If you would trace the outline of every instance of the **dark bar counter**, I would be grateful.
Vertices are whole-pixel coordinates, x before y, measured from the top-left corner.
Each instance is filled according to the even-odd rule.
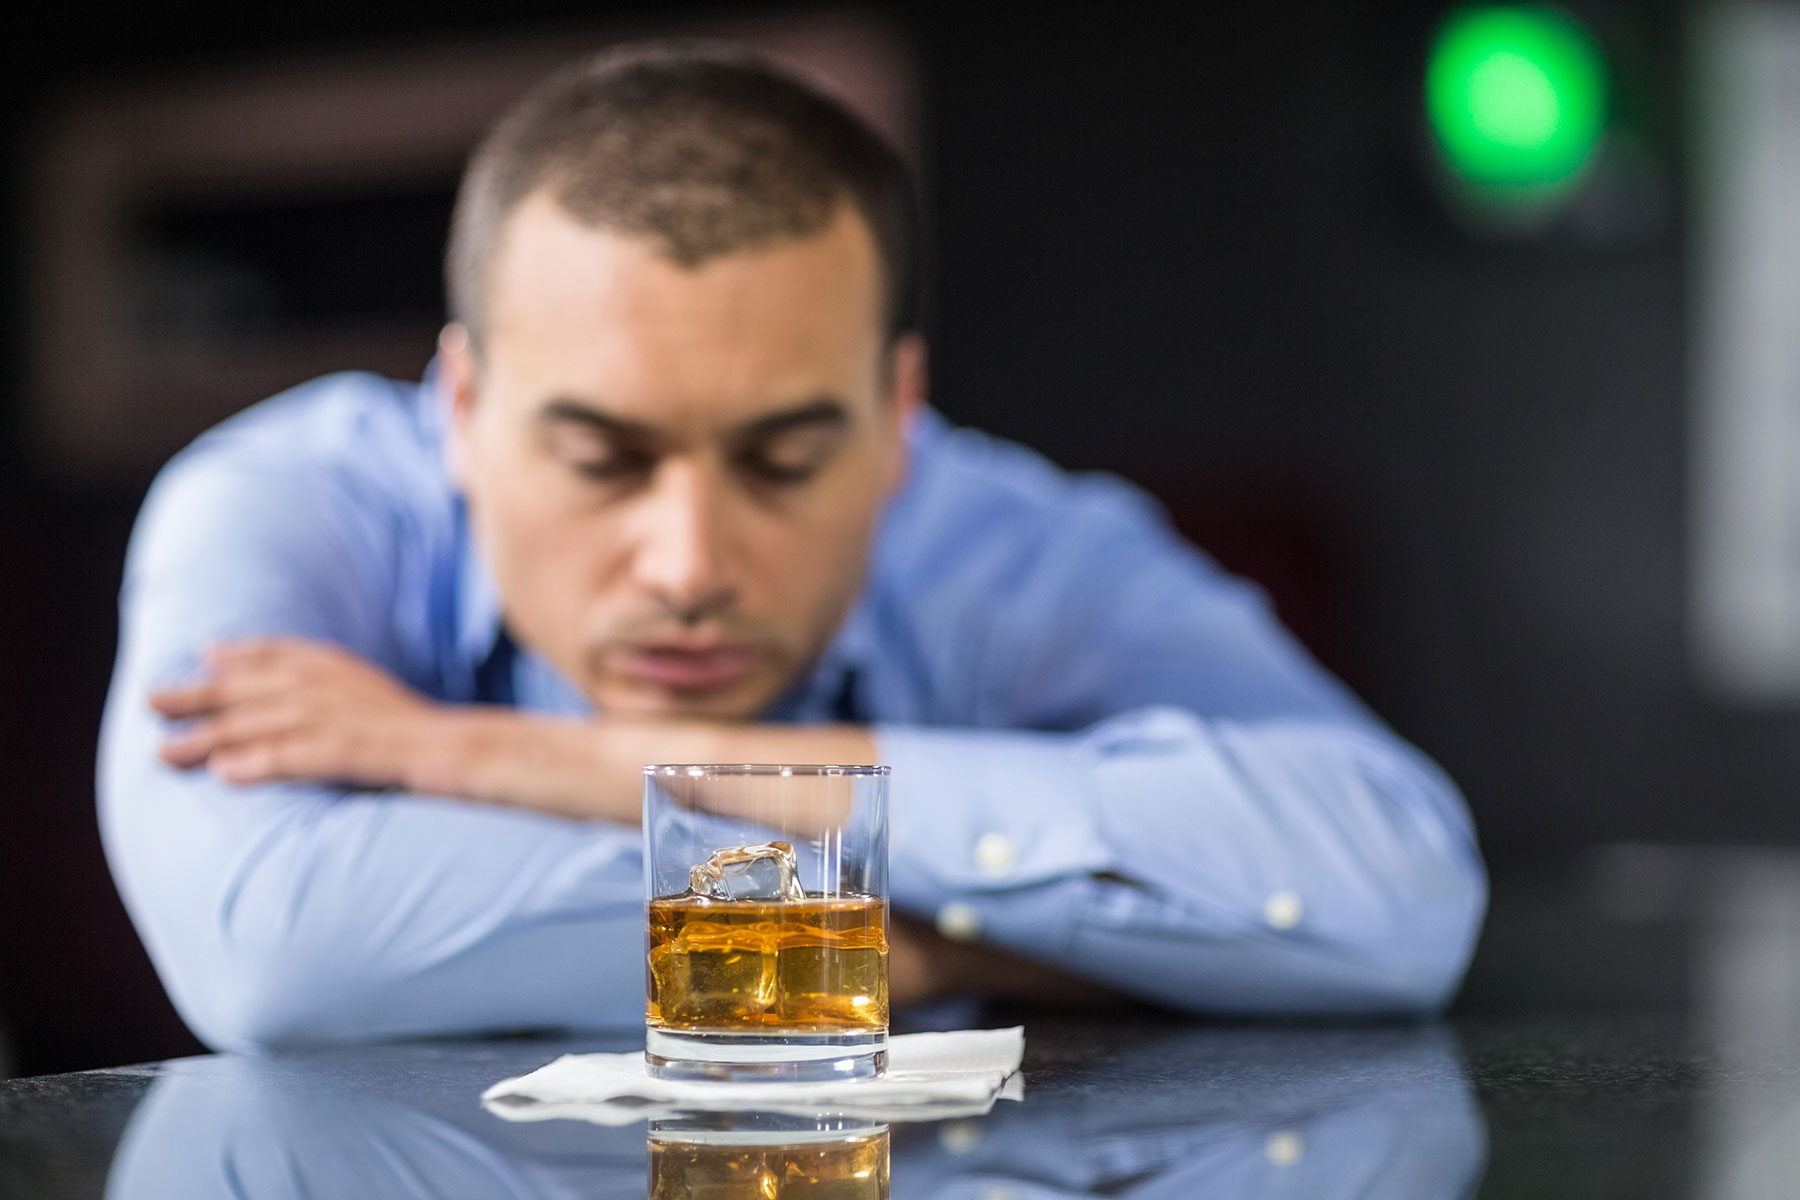
[[[1150,1011],[1091,1013],[963,1010],[954,1024],[1025,1024],[1024,1100],[1000,1100],[986,1117],[891,1126],[891,1196],[1018,1200],[1034,1197],[1668,1197],[1733,1198],[1800,1194],[1800,859],[1774,854],[1626,850],[1553,887],[1500,894],[1464,998],[1447,1020],[1423,1023],[1285,1024],[1196,1021]],[[509,1121],[482,1108],[482,1090],[567,1052],[632,1049],[642,1037],[516,1038],[325,1048],[257,1056],[213,1055],[146,1065],[0,1082],[0,1197],[642,1197],[649,1191],[648,1125],[606,1127],[573,1120]]]

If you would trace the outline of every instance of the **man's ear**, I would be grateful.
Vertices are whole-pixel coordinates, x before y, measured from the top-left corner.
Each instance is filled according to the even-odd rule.
[[[478,367],[471,335],[464,325],[452,322],[443,328],[438,338],[439,403],[444,406],[448,435],[445,448],[446,467],[459,489],[465,490],[471,466],[468,459],[478,387]]]
[[[892,427],[894,454],[891,487],[898,488],[906,476],[910,454],[910,431],[928,398],[928,371],[927,346],[921,334],[905,333],[896,338],[890,352],[887,404]]]

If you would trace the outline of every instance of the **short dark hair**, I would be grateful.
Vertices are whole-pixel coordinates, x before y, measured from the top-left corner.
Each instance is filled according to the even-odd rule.
[[[884,274],[884,320],[890,337],[911,329],[917,322],[917,207],[908,170],[882,138],[837,102],[751,52],[721,43],[654,42],[618,47],[562,69],[532,89],[501,117],[472,155],[456,199],[445,266],[450,315],[480,341],[487,276],[505,219],[528,197],[543,189],[570,215],[585,225],[655,239],[671,260],[692,268],[720,255],[819,233],[846,201],[856,208],[872,234]]]

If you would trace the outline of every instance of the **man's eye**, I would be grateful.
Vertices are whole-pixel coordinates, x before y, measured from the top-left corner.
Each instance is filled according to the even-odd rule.
[[[823,464],[819,456],[810,456],[805,458],[781,457],[759,453],[749,453],[739,457],[738,464],[741,470],[757,482],[782,485],[802,484],[817,474]]]
[[[602,458],[576,458],[568,461],[575,471],[586,478],[607,482],[625,480],[643,476],[650,470],[651,460],[645,456],[623,455],[615,455]]]
[[[799,431],[742,448],[734,458],[738,469],[753,481],[766,484],[789,485],[804,483],[819,473],[831,458],[838,441],[835,437],[811,430]]]
[[[549,456],[571,471],[587,479],[602,482],[628,481],[645,475],[654,467],[655,457],[644,447],[635,446],[585,429],[556,426],[545,430],[544,448]]]

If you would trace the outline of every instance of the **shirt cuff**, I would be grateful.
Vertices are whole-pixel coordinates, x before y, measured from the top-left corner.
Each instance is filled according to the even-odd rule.
[[[873,731],[883,760],[892,766],[890,851],[895,899],[910,906],[936,906],[949,893],[988,893],[1025,888],[1076,875],[1086,876],[1114,869],[1113,853],[1102,838],[1092,757],[1077,736],[882,725]]]

